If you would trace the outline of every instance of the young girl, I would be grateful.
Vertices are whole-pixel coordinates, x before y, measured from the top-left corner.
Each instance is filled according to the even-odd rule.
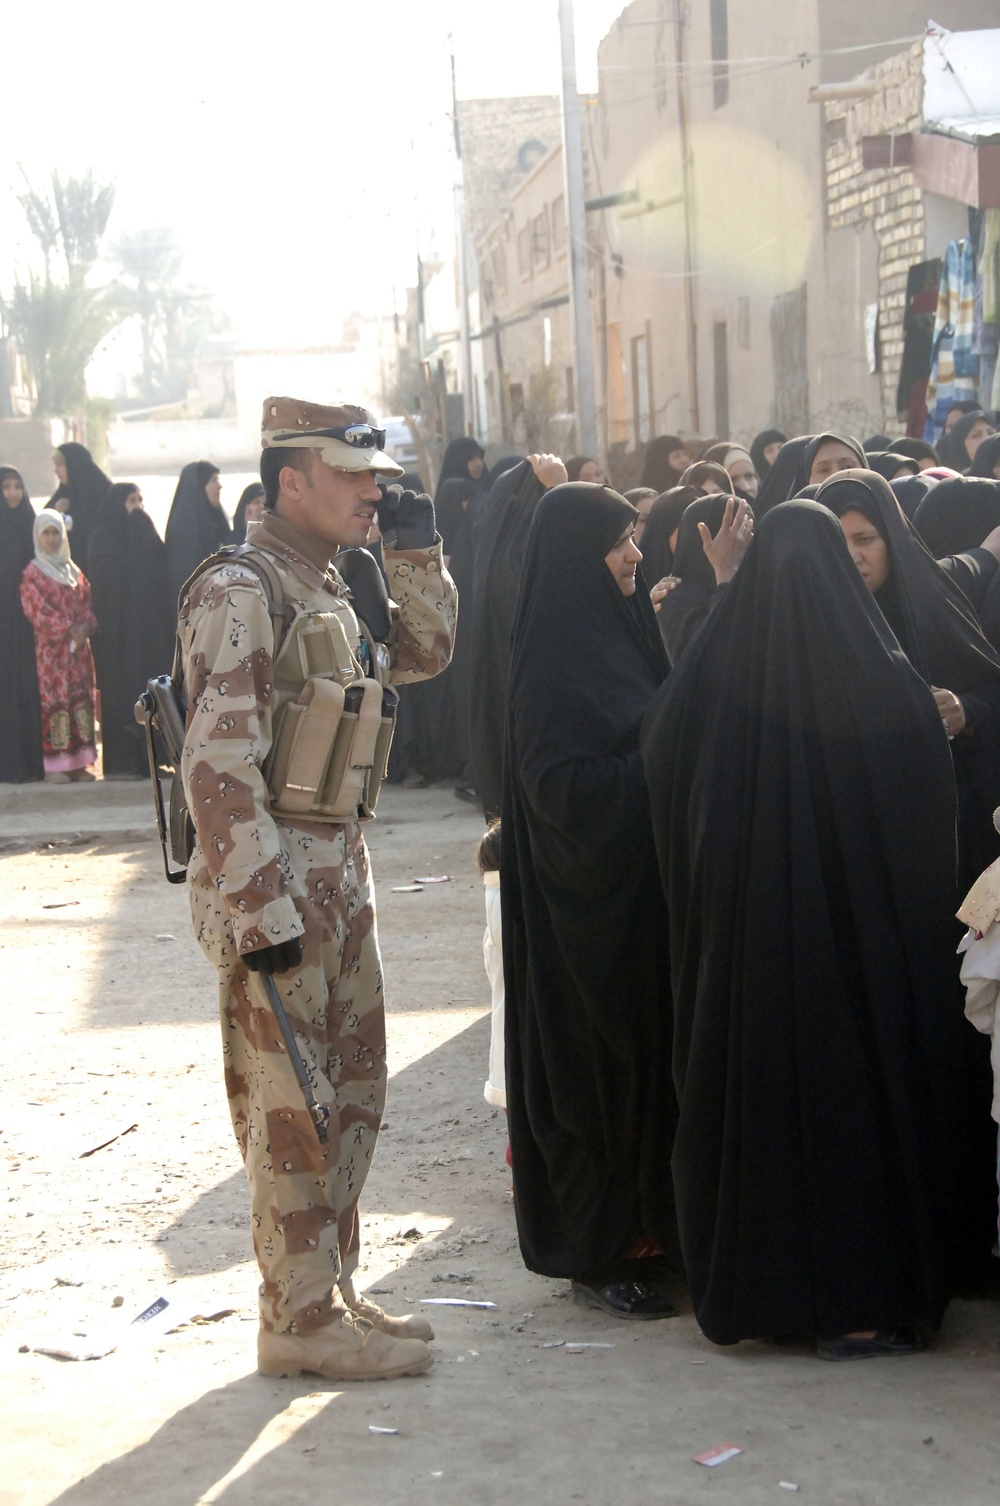
[[[46,782],[92,781],[95,777],[90,767],[97,759],[94,733],[95,673],[89,639],[98,625],[92,611],[90,586],[80,567],[71,560],[65,520],[59,511],[44,509],[35,518],[33,528],[35,557],[23,570],[20,591],[23,610],[33,628],[42,712],[43,758]]]

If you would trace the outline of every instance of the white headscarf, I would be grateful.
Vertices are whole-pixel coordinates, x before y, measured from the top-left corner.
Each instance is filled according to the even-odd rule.
[[[76,588],[81,573],[71,558],[65,520],[62,514],[56,510],[47,508],[40,511],[34,519],[33,532],[35,553],[34,562],[43,574],[63,585]],[[61,535],[60,548],[51,554],[42,548],[40,542],[41,531],[49,527],[56,527]]]

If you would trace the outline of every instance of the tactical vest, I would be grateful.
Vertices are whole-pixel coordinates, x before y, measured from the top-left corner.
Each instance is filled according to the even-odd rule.
[[[265,552],[248,544],[225,549],[203,562],[182,589],[181,600],[199,578],[222,563],[234,561],[249,567],[263,586],[274,630],[274,681],[271,748],[263,766],[272,814],[329,823],[372,819],[386,769],[398,706],[398,693],[389,683],[389,658],[386,646],[373,637],[346,597],[331,597],[328,609],[320,611],[296,597],[296,588]]]

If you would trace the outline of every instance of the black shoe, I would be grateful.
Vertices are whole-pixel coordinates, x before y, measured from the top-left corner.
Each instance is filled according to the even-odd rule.
[[[816,1355],[826,1360],[840,1361],[880,1357],[909,1356],[920,1352],[926,1348],[926,1342],[913,1328],[901,1328],[893,1330],[875,1332],[874,1338],[841,1337],[818,1340]]]
[[[644,1321],[652,1321],[677,1316],[677,1310],[663,1294],[654,1291],[643,1282],[630,1278],[605,1280],[596,1277],[593,1281],[572,1280],[573,1300],[575,1304],[599,1309],[620,1318]]]

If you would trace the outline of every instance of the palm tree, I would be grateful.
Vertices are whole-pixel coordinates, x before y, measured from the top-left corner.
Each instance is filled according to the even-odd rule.
[[[44,273],[29,271],[25,282],[19,279],[4,314],[23,354],[35,389],[35,416],[69,415],[82,412],[86,400],[85,369],[100,343],[126,316],[116,286],[94,286],[89,279],[97,262],[115,197],[114,183],[98,183],[90,171],[79,177],[63,177],[54,168],[49,191],[37,190],[23,173],[26,190],[17,198],[43,259]]]

